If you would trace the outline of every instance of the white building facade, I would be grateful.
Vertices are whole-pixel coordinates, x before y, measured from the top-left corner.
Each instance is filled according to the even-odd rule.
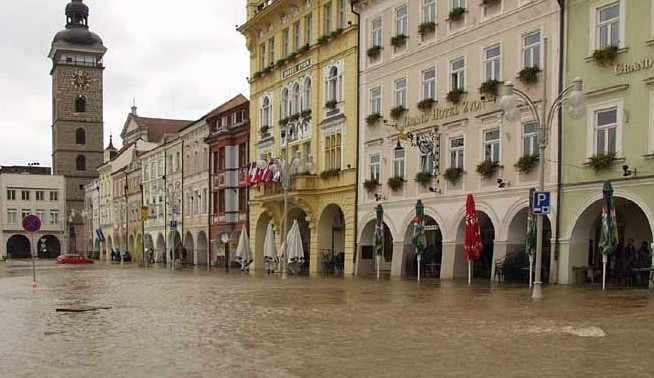
[[[37,256],[45,258],[54,258],[63,253],[67,253],[69,242],[66,238],[65,197],[65,184],[63,175],[49,175],[49,168],[36,168],[40,171],[47,170],[47,173],[37,173],[30,167],[9,167],[0,170],[0,189],[3,197],[0,203],[0,227],[2,238],[0,242],[0,258],[31,258],[31,253],[38,252]],[[22,219],[28,215],[37,215],[41,221],[41,229],[32,235],[24,230],[22,226]],[[8,171],[17,173],[3,173]]]
[[[537,129],[530,111],[523,108],[519,122],[506,122],[498,105],[504,82],[511,81],[542,107],[544,95],[550,105],[558,90],[559,74],[559,7],[555,0],[504,0],[484,3],[470,0],[441,1],[363,0],[354,2],[354,9],[360,16],[360,58],[359,181],[366,187],[359,190],[357,216],[358,275],[371,273],[374,267],[373,240],[377,205],[382,204],[385,235],[382,268],[394,276],[411,276],[417,274],[416,259],[412,239],[416,201],[421,199],[425,207],[426,234],[432,273],[443,278],[463,278],[467,273],[463,244],[464,240],[466,195],[470,193],[475,197],[484,247],[481,259],[474,264],[474,277],[493,278],[494,263],[509,253],[524,251],[529,189],[538,184],[538,164],[545,162],[545,187],[554,193],[557,180],[557,126],[548,132],[550,143],[544,158],[538,158]],[[555,213],[546,224],[546,251],[553,237]],[[420,149],[415,143],[418,136],[434,143],[433,147]],[[554,197],[550,208],[555,209],[556,201]]]

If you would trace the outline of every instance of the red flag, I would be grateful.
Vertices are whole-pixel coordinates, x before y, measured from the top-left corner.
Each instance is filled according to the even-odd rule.
[[[466,204],[466,218],[464,247],[466,259],[471,260],[477,260],[480,258],[482,249],[480,230],[478,218],[476,212],[475,203],[472,194],[468,194]]]
[[[248,186],[253,186],[257,184],[256,180],[258,172],[257,164],[254,161],[251,165],[247,179],[247,182]]]

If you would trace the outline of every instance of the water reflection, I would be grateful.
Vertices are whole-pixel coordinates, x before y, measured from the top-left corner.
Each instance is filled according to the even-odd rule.
[[[44,262],[39,265],[37,290],[32,292],[30,266],[0,264],[0,377],[377,377],[426,377],[447,376],[522,377],[536,373],[539,377],[632,375],[649,376],[654,364],[649,357],[652,346],[654,305],[648,290],[611,290],[605,293],[590,287],[545,287],[543,302],[532,302],[527,288],[515,286],[490,286],[483,280],[469,287],[463,282],[425,280],[418,285],[416,281],[318,278],[292,278],[284,281],[275,276],[244,276],[237,273],[194,271],[171,272],[161,268],[141,269],[134,266],[104,265],[81,267],[60,266]],[[109,305],[112,309],[81,313],[55,313],[55,307],[72,304]]]

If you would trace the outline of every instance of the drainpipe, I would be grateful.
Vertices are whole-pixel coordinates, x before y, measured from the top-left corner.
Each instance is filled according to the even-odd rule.
[[[555,224],[555,237],[554,247],[550,254],[550,266],[549,285],[558,281],[558,267],[554,267],[556,262],[560,261],[558,257],[560,245],[560,231],[561,211],[562,207],[561,203],[562,183],[562,133],[563,129],[562,124],[562,113],[560,107],[557,113],[557,126],[559,142],[557,146],[557,171],[556,176],[557,190],[557,208]],[[565,42],[566,38],[565,15],[565,11],[566,5],[565,0],[558,0],[558,4],[560,8],[559,19],[559,72],[557,93],[561,93],[564,83],[565,61],[567,46]],[[556,275],[554,273],[556,268]]]
[[[356,107],[357,111],[356,118],[356,152],[355,165],[357,173],[355,180],[356,185],[355,192],[354,227],[354,242],[353,240],[354,248],[354,276],[358,276],[358,262],[360,258],[358,248],[357,234],[358,228],[358,216],[357,211],[359,204],[359,183],[360,159],[359,153],[360,151],[360,136],[359,132],[360,108],[360,92],[358,87],[359,79],[359,75],[361,71],[360,64],[360,43],[359,45],[360,37],[360,14],[355,11],[353,1],[350,2],[352,14],[353,12],[356,16],[357,40],[356,63],[357,70],[355,78],[357,90],[356,93]]]

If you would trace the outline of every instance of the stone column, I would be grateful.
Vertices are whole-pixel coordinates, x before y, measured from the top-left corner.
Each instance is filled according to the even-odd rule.
[[[345,223],[344,236],[344,251],[345,255],[344,259],[344,275],[354,275],[354,271],[355,241],[354,243],[355,236],[355,232],[353,222]]]
[[[499,241],[495,240],[494,243],[492,260],[491,261],[491,272],[490,281],[493,282],[495,275],[495,262],[503,259],[506,255],[507,251],[508,241]]]
[[[455,276],[455,271],[456,241],[451,241],[447,242],[443,241],[442,246],[442,254],[440,276],[441,279],[453,279]]]
[[[318,271],[319,260],[318,241],[318,237],[317,228],[315,224],[308,217],[304,219],[306,219],[309,230],[310,238],[309,249],[310,263],[309,268],[309,272],[311,276],[317,275]]]
[[[404,241],[393,241],[393,254],[391,266],[391,277],[401,277],[402,273],[404,254]]]

